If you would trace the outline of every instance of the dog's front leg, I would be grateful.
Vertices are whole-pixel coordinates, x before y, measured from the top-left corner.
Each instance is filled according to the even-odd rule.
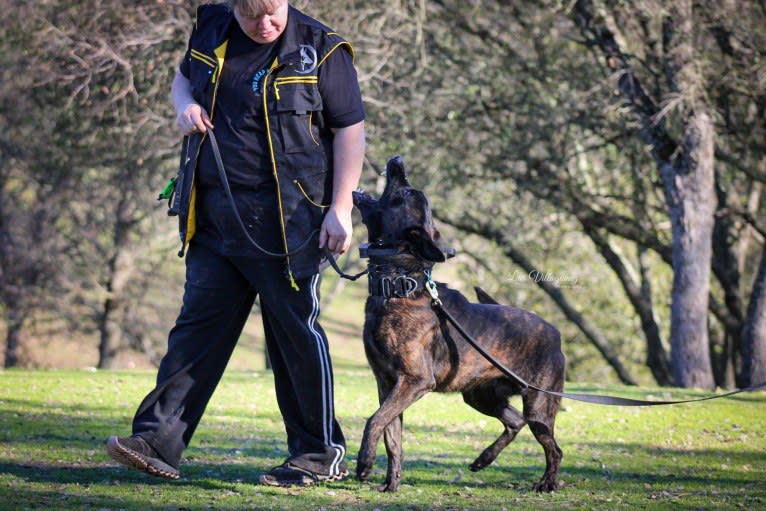
[[[401,479],[402,455],[402,440],[403,414],[398,414],[386,427],[384,433],[384,440],[388,458],[388,462],[387,473],[385,483],[378,488],[379,491],[393,492],[398,490]]]
[[[426,380],[405,375],[401,375],[381,406],[368,420],[365,428],[362,441],[357,459],[357,467],[356,472],[358,480],[363,481],[369,477],[374,463],[377,445],[383,430],[409,406],[435,387],[433,379]]]
[[[401,478],[402,454],[402,436],[403,414],[399,414],[385,427],[384,434],[384,439],[388,461],[386,480],[384,484],[377,489],[382,492],[384,491],[393,492],[397,490],[400,484]],[[378,378],[378,384],[379,404],[382,405],[390,393],[393,385],[384,379]]]

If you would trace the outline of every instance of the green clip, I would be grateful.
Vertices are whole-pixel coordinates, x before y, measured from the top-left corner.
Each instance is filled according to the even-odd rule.
[[[175,189],[176,177],[171,177],[168,181],[166,185],[162,191],[159,195],[158,200],[167,200],[171,198],[174,190]]]
[[[431,271],[426,270],[427,281],[425,285],[426,290],[428,291],[432,299],[432,303],[435,305],[441,305],[441,301],[439,297],[436,284],[433,279]]]

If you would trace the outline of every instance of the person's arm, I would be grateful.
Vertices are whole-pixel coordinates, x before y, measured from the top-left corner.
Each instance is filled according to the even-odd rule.
[[[351,244],[352,228],[351,214],[353,207],[352,193],[358,186],[362,170],[365,147],[365,141],[364,120],[350,126],[333,130],[334,134],[333,147],[334,154],[333,197],[332,203],[325,217],[320,231],[319,244],[320,248],[326,247],[335,254],[344,254]]]
[[[177,116],[176,121],[176,125],[183,135],[187,136],[197,132],[204,132],[209,128],[214,128],[206,110],[193,99],[190,81],[177,69],[171,88],[171,96]]]

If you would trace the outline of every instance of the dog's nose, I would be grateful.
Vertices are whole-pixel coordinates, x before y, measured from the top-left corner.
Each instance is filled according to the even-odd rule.
[[[389,160],[386,166],[386,175],[387,181],[391,182],[393,180],[401,181],[404,184],[409,185],[406,174],[403,158],[397,155]]]

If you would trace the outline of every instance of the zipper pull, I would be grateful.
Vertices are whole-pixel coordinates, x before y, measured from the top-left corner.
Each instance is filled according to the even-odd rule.
[[[274,89],[276,98],[278,101],[282,98],[280,96],[278,84],[276,80],[275,79],[274,85]]]

